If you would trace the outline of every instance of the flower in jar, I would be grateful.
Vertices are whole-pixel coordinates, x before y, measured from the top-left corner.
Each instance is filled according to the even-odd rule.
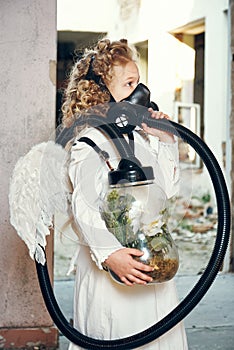
[[[131,203],[131,207],[128,213],[128,216],[131,222],[131,225],[134,233],[136,233],[138,231],[140,224],[141,214],[142,216],[143,210],[142,203],[139,201],[136,200]]]
[[[165,224],[165,222],[163,220],[163,216],[161,215],[159,215],[156,219],[149,224],[144,226],[144,231],[147,236],[154,236],[158,234],[163,233],[163,227]]]

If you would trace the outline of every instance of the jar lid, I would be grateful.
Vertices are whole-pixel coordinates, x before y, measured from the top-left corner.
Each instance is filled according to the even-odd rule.
[[[153,183],[154,178],[153,167],[149,166],[144,167],[140,165],[138,160],[135,158],[133,159],[121,159],[117,169],[109,172],[108,176],[110,188],[111,187],[135,186]]]

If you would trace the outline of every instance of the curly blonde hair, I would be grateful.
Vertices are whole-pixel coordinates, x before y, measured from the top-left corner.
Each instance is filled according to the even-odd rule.
[[[62,107],[63,117],[62,122],[65,127],[70,127],[82,112],[83,113],[91,107],[110,102],[111,95],[106,87],[106,83],[112,80],[112,70],[114,65],[125,65],[130,61],[136,61],[138,57],[136,49],[128,44],[126,39],[111,42],[109,39],[101,39],[93,49],[86,49],[84,52],[83,57],[74,64],[69,77],[67,87],[64,92],[64,101]]]

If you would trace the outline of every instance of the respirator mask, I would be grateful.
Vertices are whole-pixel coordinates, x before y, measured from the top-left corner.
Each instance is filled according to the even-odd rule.
[[[130,95],[119,102],[112,104],[108,112],[107,117],[108,121],[116,125],[122,134],[129,134],[134,130],[136,126],[140,126],[143,121],[145,116],[151,114],[145,109],[150,107],[154,110],[158,111],[159,109],[156,103],[150,101],[150,91],[146,85],[139,83],[135,89]],[[111,102],[115,99],[111,98]]]

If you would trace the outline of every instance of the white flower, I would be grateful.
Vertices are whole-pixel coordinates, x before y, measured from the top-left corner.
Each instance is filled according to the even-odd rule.
[[[158,234],[159,233],[163,233],[162,227],[165,223],[162,219],[162,215],[159,215],[156,219],[149,224],[144,226],[144,231],[147,236],[154,236]]]
[[[140,221],[143,210],[142,203],[139,201],[135,201],[131,204],[131,208],[128,214],[130,220],[131,218],[131,223],[133,231],[135,234],[138,230],[140,225]]]

